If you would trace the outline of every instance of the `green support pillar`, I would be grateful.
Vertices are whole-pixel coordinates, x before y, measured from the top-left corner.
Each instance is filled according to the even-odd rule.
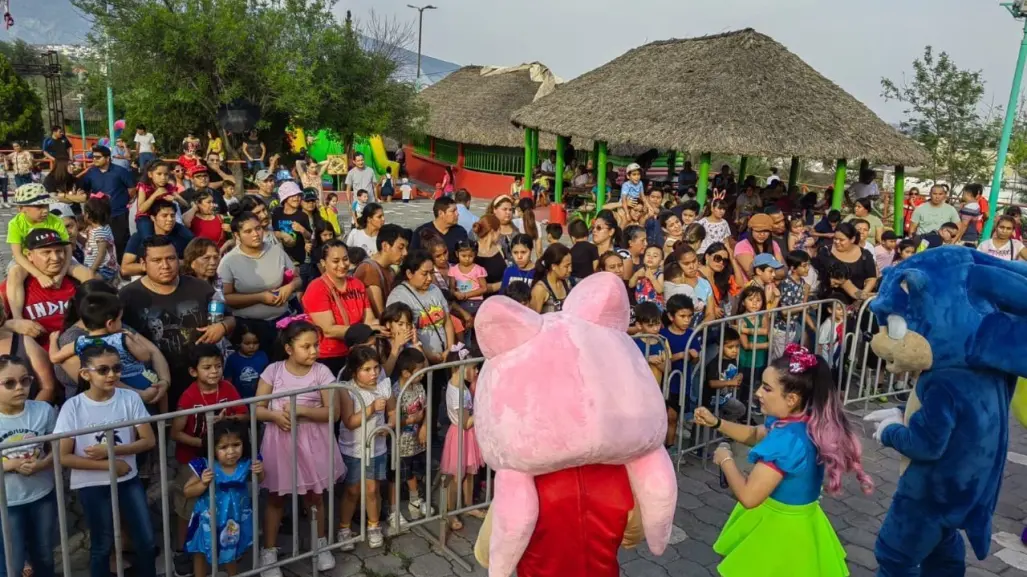
[[[606,190],[607,183],[605,166],[607,162],[607,143],[604,141],[599,141],[597,148],[597,174],[596,178],[597,184],[597,211],[602,209],[606,202],[607,197]]]
[[[532,168],[533,170],[540,165],[539,150],[539,129],[534,129],[532,135]]]
[[[527,192],[531,191],[532,171],[532,147],[533,141],[532,134],[533,130],[530,128],[525,128],[525,140],[524,149],[525,153],[524,162],[524,173],[522,185],[522,191]]]
[[[989,208],[991,212],[991,218],[986,219],[981,238],[990,240],[993,227],[996,220],[995,215],[999,214],[998,204],[1004,170],[1013,127],[1016,119],[1023,73],[1024,65],[1027,60],[1027,20],[1025,20],[1022,38],[1008,102],[1001,136],[996,158],[996,163],[989,198]]]
[[[846,180],[847,160],[843,158],[837,160],[835,181],[831,208],[835,210],[841,210],[843,201]]]
[[[703,209],[706,204],[707,193],[709,186],[709,176],[712,157],[711,153],[706,152],[701,155],[699,169],[697,187],[697,193],[696,200]]]
[[[791,164],[789,173],[788,188],[789,195],[794,195],[798,189],[798,183],[800,164],[799,160],[796,156],[791,159]]]
[[[904,236],[904,181],[905,177],[903,165],[895,165],[895,171],[894,202],[893,229],[896,235],[900,237]]]
[[[554,202],[559,205],[562,204],[563,196],[563,189],[564,183],[563,179],[564,167],[564,153],[566,145],[566,137],[557,135],[556,140],[556,155],[554,185]]]
[[[748,162],[748,157],[743,155],[740,159],[739,172],[737,180],[738,184],[741,185],[745,182],[746,175]]]

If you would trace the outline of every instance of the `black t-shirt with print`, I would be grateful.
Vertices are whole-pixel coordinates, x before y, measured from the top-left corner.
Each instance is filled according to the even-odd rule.
[[[598,250],[595,245],[589,242],[576,242],[571,246],[570,251],[572,262],[572,278],[583,279],[595,272],[594,267],[595,263],[599,258]]]
[[[188,371],[192,347],[201,334],[196,330],[207,325],[207,307],[215,291],[209,283],[191,276],[179,276],[179,286],[173,293],[166,295],[153,292],[144,286],[141,278],[121,288],[119,296],[124,311],[123,322],[156,345],[164,356],[170,368],[172,380],[169,392],[170,406],[176,406],[177,399],[193,380]]]
[[[299,210],[292,214],[286,214],[284,207],[279,206],[272,212],[272,226],[274,231],[284,233],[290,235],[295,239],[295,243],[291,246],[282,245],[285,251],[295,263],[300,264],[304,263],[306,256],[304,235],[294,231],[293,224],[296,223],[301,227],[308,232],[312,232],[309,228],[310,223],[306,214]]]

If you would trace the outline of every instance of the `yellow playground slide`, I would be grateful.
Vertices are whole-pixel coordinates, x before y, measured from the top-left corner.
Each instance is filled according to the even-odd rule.
[[[398,175],[399,167],[398,163],[389,160],[386,151],[382,137],[378,134],[368,139],[372,151],[374,162],[377,166],[391,173],[394,181],[398,183],[399,173]]]

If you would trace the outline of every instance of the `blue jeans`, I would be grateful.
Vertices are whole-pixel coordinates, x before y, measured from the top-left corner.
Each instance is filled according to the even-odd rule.
[[[247,162],[247,166],[248,170],[254,173],[264,169],[266,164],[261,160],[252,160]]]
[[[15,188],[19,187],[26,184],[32,183],[32,178],[31,174],[15,174],[14,178]]]
[[[27,558],[36,577],[53,577],[55,570],[53,550],[55,546],[54,538],[57,515],[55,493],[51,491],[47,496],[27,504],[9,507],[8,511],[10,527],[4,527],[4,533],[11,535],[12,565],[19,576]],[[0,545],[0,577],[7,577],[7,565],[3,547]]]
[[[122,528],[122,532],[130,534],[135,553],[133,572],[140,577],[156,577],[155,535],[144,488],[140,480],[136,478],[118,483],[118,493],[121,516],[127,526]],[[107,485],[82,488],[78,490],[79,497],[90,533],[90,577],[110,577],[110,554],[114,547],[114,529],[112,513],[111,488]]]
[[[147,153],[140,153],[138,157],[138,161],[139,169],[141,173],[145,172],[147,164],[148,164],[156,159],[155,155],[152,153],[145,152]]]

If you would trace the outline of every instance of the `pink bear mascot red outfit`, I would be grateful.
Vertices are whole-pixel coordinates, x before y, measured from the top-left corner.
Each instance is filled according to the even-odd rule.
[[[489,568],[489,577],[509,577],[516,568],[518,577],[619,577],[617,553],[621,544],[632,545],[632,526],[640,524],[652,553],[661,554],[668,544],[677,497],[676,472],[663,445],[667,426],[665,402],[643,356],[628,335],[629,303],[621,280],[608,272],[590,276],[571,291],[561,312],[541,315],[503,296],[486,300],[476,319],[478,341],[486,359],[479,376],[476,395],[475,432],[485,461],[497,471],[495,497],[476,547],[476,557]]]

